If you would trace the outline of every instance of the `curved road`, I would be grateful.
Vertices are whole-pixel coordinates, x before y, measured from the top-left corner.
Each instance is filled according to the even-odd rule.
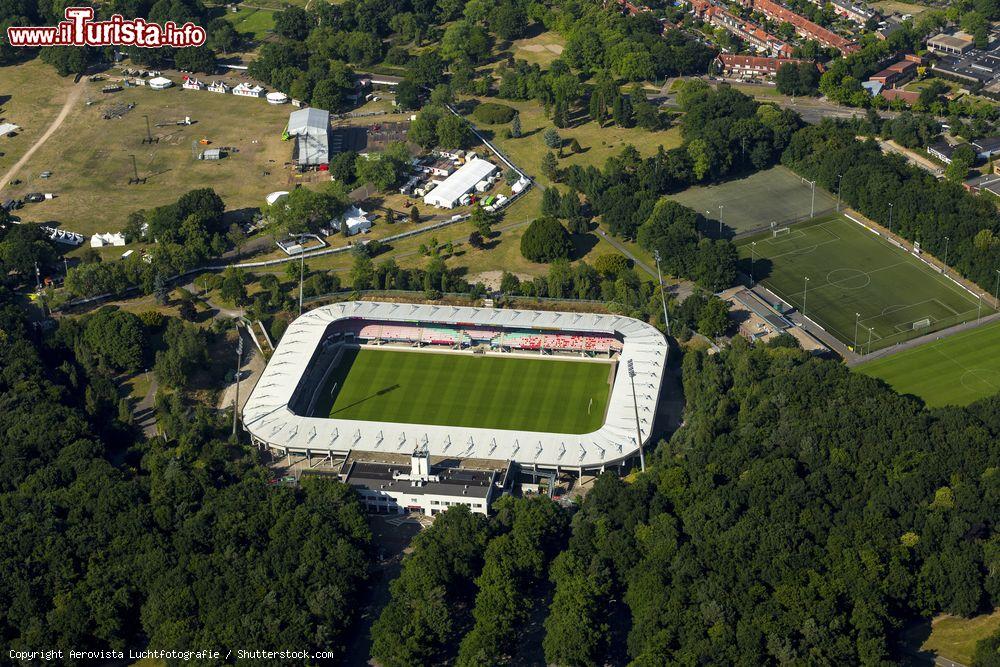
[[[10,180],[14,178],[18,172],[32,156],[37,149],[41,147],[62,124],[83,92],[84,86],[77,84],[71,90],[60,112],[47,129],[12,167],[0,179],[0,189],[8,185]]]

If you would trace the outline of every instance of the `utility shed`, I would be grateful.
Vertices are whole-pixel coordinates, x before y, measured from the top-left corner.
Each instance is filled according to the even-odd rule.
[[[330,115],[328,111],[314,108],[306,108],[294,111],[290,114],[287,132],[290,137],[295,137],[296,142],[293,158],[299,166],[306,167],[318,166],[329,163],[329,119]]]

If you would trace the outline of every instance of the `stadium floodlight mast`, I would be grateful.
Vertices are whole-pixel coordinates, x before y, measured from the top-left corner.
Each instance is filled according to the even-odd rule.
[[[300,276],[299,299],[299,309],[298,307],[299,314],[301,317],[303,306],[303,293],[304,271],[304,250],[300,257]]]
[[[719,212],[719,237],[721,240],[723,233],[723,228],[722,211],[725,206],[721,204],[718,206]]]
[[[947,274],[948,270],[948,254],[950,242],[950,238],[947,236],[945,236],[946,245],[945,245],[944,268],[944,273]]]
[[[871,346],[873,327],[868,327],[869,334],[867,347],[869,355],[871,352]]]
[[[982,296],[980,293],[978,296],[977,319],[977,323],[981,320],[982,300]]]
[[[634,369],[633,360],[629,359],[627,362],[627,369],[631,382],[637,432],[637,444],[640,458],[641,470],[645,473],[644,455],[642,445],[642,438],[641,431],[634,380],[636,374]]]
[[[814,218],[815,204],[815,191],[816,181],[815,179],[811,181],[807,181],[811,186],[811,203],[810,218]]]
[[[837,202],[837,211],[839,212],[841,204],[841,189],[843,174],[838,174],[838,184],[837,193],[838,197]]]
[[[751,245],[751,255],[750,278],[750,286],[753,287],[755,283],[754,278],[754,252],[756,244],[756,241],[752,241],[750,245]],[[1000,271],[997,272],[1000,273]]]
[[[237,357],[235,381],[236,379],[236,384],[233,417],[232,437],[235,439],[237,436],[237,424],[239,409],[240,370],[242,363],[243,340],[238,326],[237,326],[238,339],[236,347]]]
[[[1000,307],[1000,269],[996,269],[997,277],[996,285],[995,290],[995,306]]]
[[[806,305],[807,291],[810,278],[807,275],[804,279],[803,304],[802,305],[802,315],[805,320],[806,317]]]
[[[890,202],[888,203],[889,209],[889,222],[888,229],[891,235],[892,231],[893,208],[893,204],[894,203]]]
[[[660,269],[660,255],[658,250],[654,248],[653,255],[656,264],[659,288],[665,323],[665,329],[668,336],[670,332],[669,319],[668,312],[665,300],[664,289]]]
[[[858,330],[860,318],[860,313],[856,313],[856,323],[854,335],[854,349],[857,350],[857,340]]]

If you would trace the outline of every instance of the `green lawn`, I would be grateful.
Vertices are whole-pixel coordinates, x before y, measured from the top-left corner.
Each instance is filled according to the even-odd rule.
[[[935,341],[898,354],[864,364],[856,368],[861,372],[884,380],[900,393],[918,395],[930,406],[964,405],[1000,391],[1000,321]]]
[[[236,12],[226,12],[225,19],[232,23],[236,31],[244,35],[248,35],[258,42],[274,29],[274,10],[243,7]]]
[[[910,628],[903,633],[903,638],[913,651],[918,652],[928,658],[927,664],[931,664],[934,656],[941,656],[965,665],[971,665],[976,643],[980,640],[985,639],[1000,629],[1000,610],[996,610],[991,613],[968,618],[963,618],[942,614],[932,620]]]
[[[755,279],[850,347],[864,347],[864,353],[976,318],[979,302],[967,292],[908,253],[842,216],[833,215],[787,228],[789,232],[774,236],[768,232],[742,240],[739,248],[742,271]],[[982,316],[993,311],[983,303]]]
[[[812,202],[812,188],[798,176],[784,167],[778,166],[752,174],[748,177],[712,185],[692,187],[669,197],[707,217],[715,224],[710,224],[707,232],[715,236],[718,232],[718,221],[721,214],[723,225],[723,236],[730,236],[768,227],[772,221],[785,224],[809,218]],[[818,187],[815,193],[815,212],[817,216],[834,211],[837,199]],[[719,205],[723,206],[720,214]]]
[[[609,363],[583,361],[388,350],[354,349],[346,350],[340,364],[332,373],[317,405],[315,414],[342,419],[581,434],[597,430],[603,422],[610,391],[609,380],[612,367]]]

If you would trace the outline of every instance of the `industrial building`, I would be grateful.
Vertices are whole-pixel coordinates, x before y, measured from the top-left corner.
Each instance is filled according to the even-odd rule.
[[[313,108],[306,108],[294,111],[290,114],[287,132],[287,136],[295,138],[295,148],[293,154],[293,160],[302,168],[310,168],[329,164],[329,111]]]
[[[473,191],[480,182],[488,178],[498,170],[497,166],[486,160],[479,158],[472,158],[435,188],[423,197],[425,204],[448,209],[458,206],[463,196]]]

